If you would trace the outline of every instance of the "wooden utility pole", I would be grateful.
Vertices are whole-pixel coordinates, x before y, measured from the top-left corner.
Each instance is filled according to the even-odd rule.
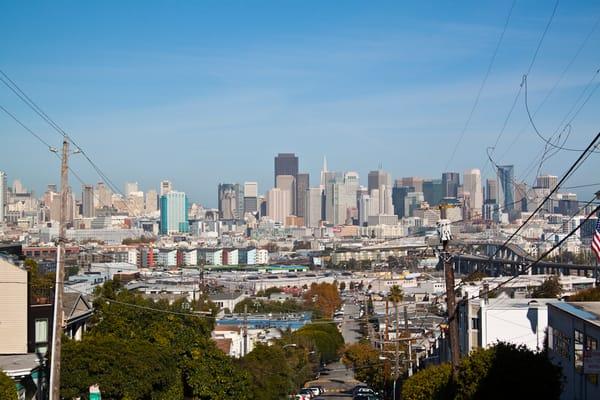
[[[61,201],[57,257],[55,289],[54,307],[53,328],[51,358],[50,385],[50,400],[60,400],[60,379],[61,357],[62,337],[64,320],[63,305],[64,277],[65,249],[67,216],[69,203],[68,176],[68,160],[69,144],[66,136],[63,142],[61,164]]]
[[[455,281],[454,270],[452,262],[452,258],[448,251],[448,245],[451,238],[450,221],[442,218],[438,223],[438,232],[443,246],[440,255],[444,270],[446,289],[446,295],[449,329],[448,333],[450,344],[450,351],[453,373],[457,374],[460,357],[458,326],[455,291]]]

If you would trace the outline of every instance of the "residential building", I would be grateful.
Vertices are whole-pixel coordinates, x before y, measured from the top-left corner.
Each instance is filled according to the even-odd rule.
[[[264,249],[258,249],[256,252],[256,264],[262,265],[269,264],[270,260],[269,254],[268,250]]]
[[[562,373],[565,379],[563,392],[560,399],[600,399],[600,384],[599,380],[600,368],[600,350],[598,346],[600,339],[600,302],[559,302],[548,305],[548,356],[551,362],[562,367]]]
[[[177,249],[159,249],[157,259],[157,265],[164,267],[175,267],[178,265],[177,260]]]
[[[222,256],[222,261],[223,265],[239,265],[239,254],[238,249],[223,249]]]
[[[28,274],[25,269],[13,264],[0,257],[0,282],[4,282],[0,291],[0,354],[23,354],[28,353]]]
[[[255,248],[246,248],[244,249],[240,249],[238,250],[239,264],[246,265],[255,265],[257,260],[257,249]]]
[[[461,354],[465,356],[475,349],[489,347],[498,341],[502,341],[518,345],[523,345],[531,350],[536,351],[543,349],[546,329],[548,325],[548,304],[557,303],[557,299],[508,298],[504,295],[497,298],[487,299],[475,299],[459,303],[458,311],[459,337]]]
[[[164,235],[175,233],[184,233],[189,231],[189,225],[187,212],[188,208],[188,202],[186,194],[183,192],[171,191],[166,194],[162,195],[160,199],[160,233]]]

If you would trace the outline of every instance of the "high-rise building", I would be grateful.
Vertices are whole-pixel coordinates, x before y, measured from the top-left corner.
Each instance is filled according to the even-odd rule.
[[[274,160],[274,178],[275,186],[277,183],[277,177],[281,175],[288,175],[293,176],[296,180],[298,173],[299,167],[298,158],[295,154],[291,153],[279,153]]]
[[[172,185],[172,183],[168,180],[164,180],[160,182],[160,195],[162,196],[168,193],[173,190]]]
[[[244,213],[256,213],[258,210],[258,182],[244,182]]]
[[[291,194],[289,190],[283,190],[279,188],[273,188],[267,192],[267,216],[273,220],[282,224],[284,224],[286,219],[291,213]]]
[[[409,216],[405,207],[405,200],[409,192],[414,192],[413,187],[403,186],[395,186],[392,190],[392,199],[394,211],[394,214],[400,218]]]
[[[327,182],[327,173],[329,172],[328,169],[326,157],[324,157],[323,160],[323,165],[320,176],[320,185],[323,190]]]
[[[294,176],[290,175],[278,175],[276,179],[276,188],[280,189],[280,190],[289,192],[289,197],[290,203],[289,207],[290,213],[289,215],[295,215],[296,205],[296,180]]]
[[[243,201],[244,195],[239,184],[224,183],[218,185],[218,206],[220,218],[225,220],[240,219],[243,217],[243,208],[244,206]]]
[[[7,177],[5,172],[0,171],[0,223],[4,222],[6,217],[7,205],[7,194],[8,190],[7,185]]]
[[[526,182],[522,182],[515,185],[515,210],[521,212],[528,211],[528,202],[529,188]]]
[[[19,194],[23,194],[27,193],[27,189],[23,186],[22,182],[18,179],[15,179],[13,182],[12,191],[14,195]]]
[[[536,184],[535,186],[539,188],[551,189],[551,190],[555,188],[558,183],[558,178],[557,176],[547,175],[541,175],[536,178]]]
[[[94,191],[92,185],[83,185],[82,190],[82,216],[85,218],[93,218],[95,215],[94,210]]]
[[[481,173],[479,169],[471,169],[464,172],[463,177],[463,192],[469,194],[468,199],[468,206],[471,212],[471,218],[476,218],[482,216],[483,198],[483,190],[482,186]]]
[[[499,204],[498,197],[498,181],[495,179],[489,178],[486,180],[485,203],[490,204]]]
[[[514,209],[514,165],[505,165],[497,167],[498,183],[499,203],[502,207],[502,211],[506,212],[510,211]]]
[[[447,197],[458,198],[458,189],[460,185],[460,177],[459,173],[455,172],[443,172],[442,177],[443,197]]]
[[[348,172],[343,175],[339,173],[328,172],[326,177],[327,183],[325,190],[325,216],[327,221],[335,225],[346,224],[349,209],[356,209],[357,205],[357,192],[359,188],[359,175],[355,172]]]
[[[306,191],[305,202],[305,217],[304,215],[305,226],[310,227],[318,227],[320,223],[322,214],[322,190],[319,186],[314,188],[310,188]]]
[[[160,230],[161,234],[181,233],[189,232],[189,225],[187,212],[188,208],[188,202],[186,194],[183,192],[171,191],[160,197]]]
[[[396,184],[397,187],[401,186],[412,187],[414,192],[422,192],[423,190],[423,179],[418,177],[404,177],[399,180],[399,184]]]
[[[108,208],[112,207],[112,191],[108,188],[104,182],[98,182],[96,189],[97,196],[95,196],[96,205],[95,207],[100,209],[104,208]]]
[[[158,209],[158,195],[156,191],[157,190],[151,189],[146,193],[145,202],[145,209],[146,213],[153,213],[157,211]]]
[[[137,182],[126,182],[125,185],[125,197],[127,197],[133,192],[137,192],[139,191],[138,184]]]
[[[432,179],[430,180],[423,180],[423,185],[422,183],[424,200],[431,206],[436,206],[440,204],[443,199],[444,195],[444,190],[443,183],[441,179]]]
[[[370,194],[373,189],[379,189],[383,185],[389,188],[393,187],[392,186],[391,174],[382,170],[377,170],[375,171],[370,171],[368,175],[368,190]]]
[[[296,180],[296,215],[300,217],[305,217],[305,204],[306,200],[307,192],[310,186],[310,181],[308,173],[298,173]]]

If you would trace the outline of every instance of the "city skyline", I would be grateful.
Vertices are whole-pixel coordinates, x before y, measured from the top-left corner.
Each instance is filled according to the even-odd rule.
[[[278,152],[294,152],[302,159],[300,169],[316,178],[325,154],[333,171],[359,171],[362,179],[380,164],[394,176],[436,177],[442,172],[479,168],[485,180],[486,148],[494,144],[554,5],[517,3],[471,122],[452,161],[449,157],[466,121],[512,3],[498,2],[484,5],[400,5],[385,3],[375,10],[360,4],[346,4],[344,8],[320,4],[321,16],[316,17],[311,6],[304,4],[287,9],[272,4],[267,10],[221,5],[183,5],[173,8],[152,4],[141,11],[144,23],[129,20],[106,4],[30,8],[27,4],[8,4],[3,13],[1,25],[20,41],[4,41],[0,65],[33,99],[85,148],[121,189],[125,181],[136,180],[145,190],[168,178],[195,201],[214,206],[214,188],[221,182],[257,181],[265,190],[272,179],[272,156]],[[588,83],[600,63],[600,54],[595,51],[600,32],[593,30],[597,5],[561,2],[528,78],[529,104],[534,111],[557,85],[534,119],[543,136],[548,137]],[[51,154],[4,114],[0,118],[5,146],[1,168],[10,177],[21,178],[40,193],[48,183],[58,183],[58,164]],[[522,95],[497,146],[496,163],[515,165],[516,178],[529,168],[532,148],[538,153],[544,146],[527,121]],[[5,86],[0,92],[0,102],[52,145],[60,145],[60,138],[27,109]],[[597,129],[593,124],[599,98],[593,96],[574,121],[568,146],[581,148]],[[546,162],[541,172],[559,175],[574,158],[572,153],[562,151]],[[74,156],[71,165],[90,185],[100,179],[81,157]],[[574,185],[594,182],[593,162],[585,164],[568,183]],[[17,16],[25,11],[39,24],[33,27]],[[49,16],[60,23],[47,30],[45,22]],[[228,24],[216,24],[222,15],[230,16]],[[177,26],[164,17],[177,13]],[[93,34],[82,28],[89,25]],[[213,33],[217,40],[207,40]]]

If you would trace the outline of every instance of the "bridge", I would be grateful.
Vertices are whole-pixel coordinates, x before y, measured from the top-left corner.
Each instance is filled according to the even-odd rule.
[[[453,260],[455,271],[462,274],[469,274],[475,271],[483,271],[493,276],[506,275],[518,275],[526,273],[530,275],[543,274],[556,274],[586,276],[593,276],[594,272],[598,267],[594,265],[586,265],[541,261],[527,271],[527,268],[537,260],[532,256],[519,246],[514,244],[509,244],[502,246],[504,242],[492,241],[468,241],[460,244],[477,246],[484,249],[483,254],[457,254],[453,255]]]

